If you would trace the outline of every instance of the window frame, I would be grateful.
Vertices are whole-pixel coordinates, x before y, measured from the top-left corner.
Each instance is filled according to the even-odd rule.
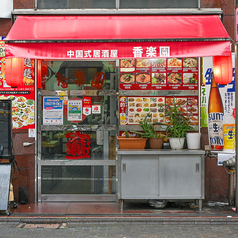
[[[116,5],[115,9],[118,10],[122,10],[122,8],[120,8],[120,0],[113,0],[116,2],[115,7]],[[35,9],[39,9],[41,8],[38,8],[38,4],[39,0],[35,0]],[[201,0],[197,0],[198,4],[197,10],[198,9],[202,8],[201,7]],[[46,10],[42,8],[41,10]],[[150,9],[148,8],[143,8],[146,9]],[[110,8],[110,10],[114,10],[112,9]],[[95,9],[97,8],[92,8]]]

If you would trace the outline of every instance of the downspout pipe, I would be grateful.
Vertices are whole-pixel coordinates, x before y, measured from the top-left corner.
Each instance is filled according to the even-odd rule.
[[[238,91],[237,93],[238,85],[238,61],[237,42],[235,45],[235,108],[236,106],[235,113],[236,118],[235,129],[235,157],[236,161],[235,165],[236,175],[235,195],[235,201],[236,213],[238,213],[238,171],[238,165],[237,161],[238,153],[238,125],[237,127],[238,111],[237,107],[238,105]]]

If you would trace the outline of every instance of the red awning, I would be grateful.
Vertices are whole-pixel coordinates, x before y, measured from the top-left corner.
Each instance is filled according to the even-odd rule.
[[[16,57],[46,59],[75,59],[104,58],[108,59],[112,58],[169,57],[183,57],[198,56],[196,57],[219,55],[230,55],[230,38],[218,16],[213,15],[171,16],[136,16],[115,15],[111,16],[18,16],[14,24],[6,38],[6,57]]]

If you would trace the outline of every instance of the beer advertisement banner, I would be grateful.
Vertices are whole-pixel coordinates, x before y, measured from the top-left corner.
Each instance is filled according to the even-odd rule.
[[[207,57],[203,58],[203,78],[204,86],[201,87],[201,127],[208,127],[208,132],[209,140],[211,151],[215,151],[227,153],[235,153],[235,57],[233,53],[232,57],[233,65],[233,74],[232,83],[225,85],[219,85],[213,80],[211,76],[213,66],[212,57]]]
[[[12,99],[12,119],[13,129],[35,129],[35,95],[34,84],[35,80],[34,69],[35,69],[34,64],[35,61],[31,59],[24,59],[24,75],[22,80],[22,84],[15,88],[10,87],[6,82],[5,69],[5,57],[0,57],[0,99]]]

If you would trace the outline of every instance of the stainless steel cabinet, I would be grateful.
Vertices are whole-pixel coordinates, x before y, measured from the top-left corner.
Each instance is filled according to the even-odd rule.
[[[194,199],[199,200],[199,208],[201,211],[202,205],[202,199],[204,199],[204,151],[200,150],[133,150],[117,150],[118,166],[118,174],[119,178],[118,191],[118,198],[121,203],[121,210],[123,207],[123,199],[158,199],[175,200],[179,199],[188,200]]]

